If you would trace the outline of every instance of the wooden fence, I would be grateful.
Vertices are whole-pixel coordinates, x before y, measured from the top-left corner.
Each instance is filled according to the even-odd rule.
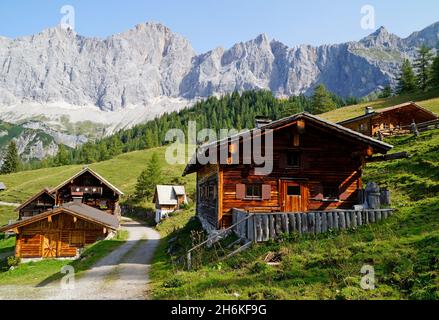
[[[290,233],[307,234],[318,234],[327,232],[331,230],[341,230],[354,228],[360,226],[378,222],[387,218],[393,214],[393,209],[361,210],[362,211],[350,210],[324,211],[300,213],[261,213],[253,214],[237,209],[233,209],[233,229],[238,237],[256,242],[263,242],[276,239],[281,235]]]

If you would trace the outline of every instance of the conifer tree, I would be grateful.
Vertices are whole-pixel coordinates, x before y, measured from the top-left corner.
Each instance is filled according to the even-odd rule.
[[[336,109],[336,105],[333,99],[332,98],[330,93],[322,83],[315,88],[314,93],[312,97],[312,102],[311,113],[315,114],[319,114],[327,112]]]
[[[1,174],[8,174],[18,172],[20,167],[20,160],[17,149],[15,141],[11,141],[8,147],[7,151],[2,167],[0,171]]]
[[[155,187],[162,182],[162,170],[159,157],[157,153],[154,153],[148,163],[147,168],[139,176],[137,180],[136,189],[135,187],[136,195],[135,193],[137,199],[140,200],[148,199],[152,199],[155,191]]]
[[[431,73],[430,69],[433,56],[431,49],[424,44],[418,50],[418,55],[414,63],[417,72],[417,76],[416,74],[419,89],[423,91],[427,90],[430,79]]]
[[[411,93],[417,90],[417,85],[416,76],[413,70],[413,68],[409,60],[405,59],[402,65],[401,70],[400,76],[398,79],[398,83],[397,90],[398,94]]]

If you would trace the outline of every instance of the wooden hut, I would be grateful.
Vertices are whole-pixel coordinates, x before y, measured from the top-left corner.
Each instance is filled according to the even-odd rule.
[[[111,233],[118,229],[120,216],[119,198],[123,193],[97,173],[86,166],[85,168],[53,189],[46,188],[31,197],[18,207],[18,221],[0,228],[0,232],[13,232],[17,235],[16,250],[16,256],[24,258],[55,258],[74,257],[78,254],[77,250],[106,237]]]
[[[413,102],[410,102],[402,104],[378,110],[375,110],[371,107],[365,107],[365,114],[354,118],[339,122],[340,125],[369,136],[378,136],[379,132],[384,136],[403,134],[410,133],[411,129],[410,127],[412,123],[421,124],[438,120],[438,116],[426,109]]]
[[[0,228],[0,232],[11,231],[17,234],[16,243],[15,256],[23,258],[61,258],[76,257],[79,252],[78,250],[89,244],[93,243],[100,239],[107,237],[109,233],[118,229],[119,225],[119,221],[117,217],[108,214],[104,212],[81,203],[67,203],[58,208],[44,212],[25,219],[20,220],[7,226]]]
[[[165,185],[157,185],[154,196],[153,201],[156,207],[156,211],[155,220],[157,223],[159,222],[170,213],[175,211],[183,205],[187,203],[187,199],[185,190],[185,186]]]
[[[201,220],[214,228],[225,228],[232,224],[232,209],[239,209],[249,212],[307,212],[313,210],[349,209],[362,201],[359,197],[359,191],[362,187],[362,172],[367,160],[377,153],[386,154],[392,146],[307,113],[301,113],[287,118],[257,126],[258,132],[254,129],[239,136],[249,137],[250,141],[254,140],[255,133],[263,137],[269,128],[273,134],[273,150],[270,158],[273,168],[268,175],[259,175],[255,173],[256,164],[253,159],[244,158],[242,151],[244,138],[239,138],[239,145],[232,143],[237,137],[230,137],[198,148],[196,154],[184,171],[184,175],[197,173],[197,214]],[[219,160],[215,163],[201,164],[196,155],[208,153],[211,148],[226,150],[229,158],[225,165]],[[238,163],[231,160],[234,155],[240,159]]]

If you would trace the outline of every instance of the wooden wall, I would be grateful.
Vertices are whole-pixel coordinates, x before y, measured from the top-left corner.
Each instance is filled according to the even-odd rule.
[[[20,228],[17,236],[16,255],[23,258],[37,258],[44,257],[45,253],[45,238],[47,244],[49,237],[56,246],[54,250],[55,256],[50,256],[47,258],[66,257],[75,257],[77,254],[77,249],[93,243],[100,239],[105,238],[104,228],[103,227],[78,218],[75,223],[73,216],[62,212],[61,214],[53,216],[51,222],[47,219],[42,220]]]
[[[219,202],[218,198],[219,198],[218,186],[219,182],[219,173],[217,165],[206,165],[200,169],[197,173],[197,215],[201,216],[214,226],[218,226],[219,216],[219,212],[218,208]]]

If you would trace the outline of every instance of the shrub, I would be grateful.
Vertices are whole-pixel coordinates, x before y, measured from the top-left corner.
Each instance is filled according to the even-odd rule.
[[[269,267],[267,264],[268,263],[258,261],[251,266],[251,271],[254,273],[259,273],[267,271]]]
[[[183,286],[184,282],[180,279],[175,277],[164,282],[163,285],[164,288],[177,288]]]
[[[7,258],[7,265],[10,267],[16,267],[20,264],[21,260],[19,257],[11,256]]]

